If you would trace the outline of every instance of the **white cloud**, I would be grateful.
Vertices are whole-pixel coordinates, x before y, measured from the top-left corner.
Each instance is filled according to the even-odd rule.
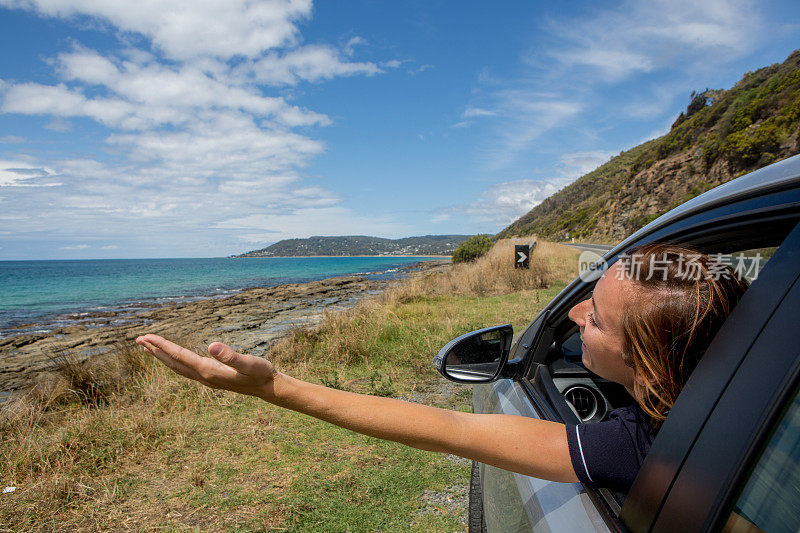
[[[610,158],[616,154],[616,152],[597,150],[591,151],[567,153],[560,155],[559,159],[563,166],[562,170],[565,178],[570,179],[574,179],[594,170],[604,163],[608,162]]]
[[[50,115],[60,117],[73,117],[84,116],[108,126],[135,129],[145,127],[147,123],[135,115],[133,106],[129,103],[119,99],[110,99],[104,98],[86,99],[80,91],[72,90],[61,84],[54,86],[50,86],[33,83],[13,84],[6,90],[0,110],[4,113],[14,113],[30,115]]]
[[[469,119],[478,117],[489,116],[495,116],[496,112],[476,107],[467,107],[462,114],[462,118]]]
[[[675,119],[675,117],[671,117],[663,123],[661,127],[656,128],[649,133],[644,136],[635,143],[632,143],[631,147],[641,144],[650,140],[655,139],[662,136],[667,134],[671,130],[671,126]]]
[[[33,165],[27,162],[17,161],[0,160],[0,187],[48,187],[62,185],[53,179],[53,170],[46,168]]]
[[[325,150],[324,144],[313,138],[309,128],[331,125],[329,117],[289,102],[295,97],[286,86],[357,75],[374,75],[402,64],[361,62],[351,58],[367,41],[353,36],[337,48],[324,44],[302,45],[297,23],[311,15],[311,2],[306,0],[229,0],[224,2],[154,1],[0,0],[0,6],[29,10],[48,16],[101,23],[100,32],[116,26],[123,48],[116,51],[94,50],[76,43],[47,61],[58,81],[53,84],[0,80],[0,109],[1,113],[50,117],[49,130],[68,131],[71,119],[89,119],[106,127],[105,139],[85,157],[0,161],[0,186],[11,192],[4,203],[9,229],[19,235],[44,234],[70,242],[75,235],[87,234],[128,243],[119,250],[168,248],[171,256],[203,253],[197,243],[214,239],[223,246],[242,235],[278,234],[287,237],[308,233],[362,233],[370,224],[376,232],[399,234],[399,226],[388,219],[366,219],[338,206],[342,198],[326,188],[305,184],[299,171]],[[221,221],[252,220],[254,225],[225,226]],[[22,187],[36,187],[25,194],[15,192]],[[279,94],[270,85],[284,86]]]
[[[59,247],[59,250],[74,251],[79,250],[83,250],[91,248],[91,246],[86,244],[80,244],[76,245],[66,246]]]
[[[608,10],[597,12],[586,18],[571,18],[568,23],[551,23],[550,28],[560,42],[548,52],[565,68],[591,67],[608,81],[616,82],[636,73],[648,72],[677,64],[690,68],[705,68],[712,61],[717,63],[732,60],[751,50],[753,42],[762,36],[765,27],[759,5],[752,0],[711,0],[700,2],[692,0],[630,0]]]
[[[479,107],[468,106],[462,113],[461,116],[462,120],[454,124],[453,127],[458,128],[463,128],[471,126],[473,123],[473,119],[484,117],[492,117],[497,115],[498,111],[486,109]]]
[[[312,0],[227,0],[223,2],[186,0],[172,0],[168,2],[153,0],[0,0],[0,6],[36,11],[45,16],[67,18],[83,15],[107,22],[125,32],[137,33],[152,41],[153,46],[170,58],[184,60],[202,56],[213,56],[226,59],[236,56],[255,57],[267,50],[294,43],[300,38],[297,23],[311,16]]]
[[[11,135],[5,136],[0,137],[0,144],[21,144],[26,142],[26,139],[22,137]]]
[[[144,129],[167,125],[184,125],[195,117],[198,109],[209,110],[240,110],[258,117],[266,117],[288,127],[329,124],[330,120],[323,115],[298,108],[287,103],[283,97],[263,97],[255,88],[239,86],[232,80],[218,80],[193,65],[168,66],[153,62],[139,63],[124,61],[117,66],[111,59],[91,50],[80,49],[74,52],[60,54],[56,63],[59,72],[66,81],[89,85],[98,85],[105,89],[105,96],[86,97],[81,89],[67,86],[63,83],[53,86],[31,83],[7,84],[1,108],[3,112],[37,115],[46,114],[58,117],[88,117],[110,127],[124,129]]]
[[[623,109],[624,113],[633,118],[645,120],[650,120],[660,116],[668,110],[673,108],[673,104],[677,96],[685,92],[685,87],[663,86],[658,86],[649,91],[644,91],[629,104],[625,105]]]
[[[582,49],[559,52],[553,54],[559,61],[569,66],[587,66],[596,68],[602,72],[611,80],[619,80],[634,72],[646,72],[652,70],[654,66],[650,58],[640,53],[596,47],[593,43],[586,43],[586,49]]]
[[[354,52],[354,47],[362,45],[366,45],[368,41],[358,36],[356,36],[349,39],[345,45],[344,48],[345,53],[349,56],[352,56]]]
[[[64,119],[56,118],[45,124],[44,128],[49,130],[63,133],[68,132],[72,130],[72,125],[70,121]]]
[[[508,181],[492,185],[482,192],[477,201],[470,204],[450,207],[432,217],[434,222],[445,222],[452,216],[464,217],[469,216],[478,221],[492,225],[499,229],[511,223],[579,177],[607,162],[614,153],[600,150],[593,151],[566,153],[559,157],[560,166],[554,170],[557,177],[546,179],[528,179]]]
[[[301,81],[315,82],[341,76],[350,76],[360,74],[371,76],[383,71],[373,63],[343,61],[338,51],[328,46],[318,45],[308,45],[283,54],[275,53],[270,53],[245,68],[253,70],[255,80],[259,82],[274,85],[294,85]]]
[[[574,177],[562,177],[545,180],[532,180],[528,179],[509,181],[496,184],[489,187],[481,193],[477,201],[469,204],[453,206],[443,209],[432,217],[432,221],[436,223],[446,222],[452,218],[464,219],[468,218],[475,222],[501,229],[525,214],[545,199],[554,194],[573,181]]]
[[[500,183],[489,188],[482,196],[482,201],[472,207],[477,211],[497,222],[504,224],[512,222],[555,193],[572,180],[569,179],[556,179],[552,180],[522,180]]]
[[[306,164],[309,158],[322,152],[324,146],[319,142],[284,129],[260,129],[248,115],[241,113],[213,113],[202,114],[180,131],[173,132],[155,131],[130,134],[120,133],[109,137],[108,144],[123,152],[127,152],[133,160],[149,165],[158,165],[159,174],[166,176],[180,174],[202,178],[213,176],[232,179],[251,178]]]
[[[627,0],[604,9],[592,6],[582,13],[571,13],[568,17],[544,20],[537,34],[536,44],[522,56],[522,69],[507,78],[484,69],[459,120],[453,127],[462,128],[470,126],[480,117],[489,127],[481,152],[488,170],[507,169],[524,154],[543,153],[557,158],[558,148],[548,142],[548,136],[570,131],[570,144],[565,150],[596,146],[603,141],[599,129],[610,129],[620,117],[641,120],[660,120],[671,111],[676,98],[689,92],[710,70],[748,54],[765,35],[762,11],[755,0]],[[630,98],[621,105],[619,94],[631,94]],[[668,71],[671,82],[665,84],[662,80]],[[632,87],[648,87],[632,93]]]
[[[406,61],[394,59],[393,60],[389,60],[381,63],[381,66],[387,68],[398,68]]]
[[[493,109],[500,120],[495,125],[495,144],[486,150],[488,157],[487,163],[490,169],[500,169],[510,164],[523,152],[531,148],[540,137],[552,129],[564,126],[582,110],[582,104],[574,101],[558,99],[555,95],[533,91],[516,89],[501,91],[494,94],[495,103]]]

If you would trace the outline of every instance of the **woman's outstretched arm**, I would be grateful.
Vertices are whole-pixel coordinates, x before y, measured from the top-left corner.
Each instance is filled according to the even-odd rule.
[[[208,349],[213,358],[203,357],[156,335],[148,334],[135,341],[177,373],[211,387],[229,390],[258,397],[270,403],[294,410],[367,435],[394,441],[425,450],[450,453],[519,473],[554,481],[577,482],[569,454],[564,424],[517,416],[488,414],[472,414],[431,407],[399,400],[347,392],[301,381],[276,371],[272,363],[263,358],[236,353],[233,349],[221,343],[212,343]]]

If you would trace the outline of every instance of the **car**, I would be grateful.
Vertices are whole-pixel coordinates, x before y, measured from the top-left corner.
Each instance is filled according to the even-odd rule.
[[[721,258],[748,258],[737,263],[752,283],[710,345],[665,420],[629,492],[621,493],[591,484],[550,482],[474,462],[470,491],[470,531],[727,531],[799,531],[800,523],[800,323],[800,156],[794,156],[730,181],[684,203],[635,232],[601,257],[609,265],[634,246],[655,242],[684,244]],[[594,423],[605,419],[610,410],[633,402],[623,387],[594,375],[582,365],[578,327],[566,316],[570,308],[589,297],[598,276],[582,275],[567,285],[516,338],[510,325],[487,328],[463,335],[447,344],[433,360],[438,370],[450,380],[473,384],[474,413],[504,413],[571,424]]]

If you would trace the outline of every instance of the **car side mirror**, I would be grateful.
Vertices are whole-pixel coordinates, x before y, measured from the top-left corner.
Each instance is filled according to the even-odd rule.
[[[513,337],[513,327],[509,324],[476,330],[461,336],[447,343],[433,359],[433,364],[443,376],[452,381],[467,383],[484,383],[492,381],[498,377],[502,368],[508,359]]]

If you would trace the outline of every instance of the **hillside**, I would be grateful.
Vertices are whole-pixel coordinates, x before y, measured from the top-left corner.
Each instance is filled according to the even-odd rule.
[[[392,239],[364,236],[352,236],[332,237],[316,236],[305,239],[289,239],[280,241],[268,247],[232,257],[278,257],[301,256],[345,256],[368,255],[450,255],[458,245],[469,237],[466,235],[428,235],[423,236]]]
[[[571,237],[598,242],[617,242],[648,222],[676,206],[714,187],[746,173],[800,152],[800,50],[792,53],[785,62],[748,73],[730,90],[710,90],[694,93],[687,109],[678,116],[669,133],[620,154],[550,197],[499,233],[498,238],[535,234],[552,239]]]

